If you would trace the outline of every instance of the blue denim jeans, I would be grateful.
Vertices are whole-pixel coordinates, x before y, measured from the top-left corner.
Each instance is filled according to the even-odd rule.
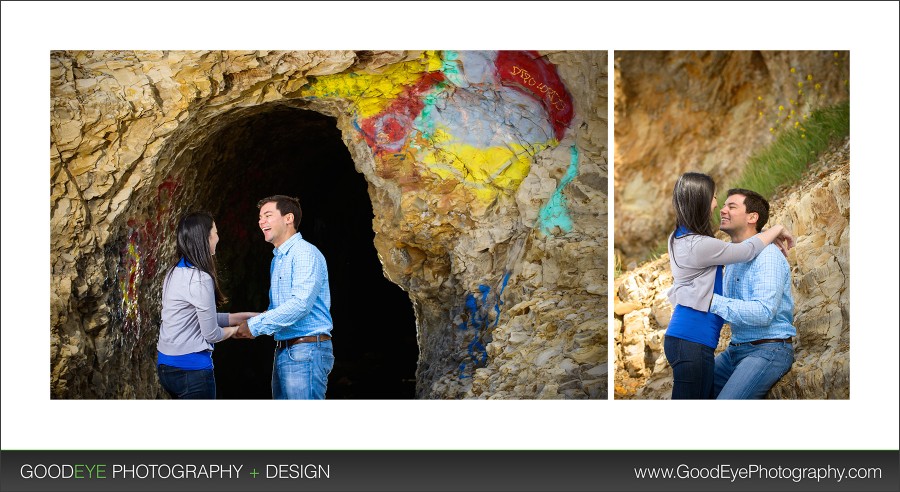
[[[712,399],[714,364],[714,349],[705,345],[672,336],[666,336],[664,340],[664,348],[665,354],[673,371],[673,380],[672,399]]]
[[[216,399],[216,387],[213,369],[191,370],[186,370],[163,364],[158,364],[157,369],[158,377],[162,386],[173,399]]]
[[[331,339],[317,342],[305,343],[299,343],[283,349],[276,349],[273,366],[272,387],[273,399],[325,399],[328,377],[334,365],[333,347]]]
[[[790,368],[794,360],[794,351],[791,342],[774,342],[756,345],[744,344],[737,346],[730,346],[715,358],[715,371],[714,394],[717,399],[763,399],[768,391]]]

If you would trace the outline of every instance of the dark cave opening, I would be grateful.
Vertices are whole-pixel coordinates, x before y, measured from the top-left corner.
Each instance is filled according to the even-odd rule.
[[[198,181],[211,188],[205,201],[215,218],[220,238],[217,253],[221,281],[230,302],[219,311],[264,311],[268,305],[269,271],[273,247],[265,241],[257,224],[259,199],[279,193],[298,197],[302,206],[301,235],[321,251],[327,263],[331,291],[335,364],[328,381],[327,399],[394,399],[415,397],[415,373],[418,354],[414,313],[407,293],[385,278],[373,242],[373,213],[365,178],[354,169],[354,163],[333,118],[312,111],[283,106],[273,106],[239,118],[213,136],[200,149]],[[253,340],[227,340],[215,345],[214,360],[218,399],[271,399],[271,378],[274,344],[273,337],[263,336]]]

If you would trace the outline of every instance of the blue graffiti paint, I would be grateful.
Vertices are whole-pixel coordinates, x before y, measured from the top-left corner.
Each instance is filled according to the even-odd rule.
[[[487,361],[487,352],[482,340],[485,330],[488,326],[489,320],[488,314],[492,309],[495,313],[495,319],[492,327],[497,327],[500,317],[500,307],[503,303],[501,297],[508,283],[511,273],[506,271],[495,298],[489,300],[491,288],[483,284],[478,286],[480,299],[471,293],[466,295],[465,308],[468,313],[468,320],[460,324],[458,328],[463,331],[472,329],[476,332],[473,339],[467,346],[468,360],[463,361],[459,366],[459,380],[471,377],[466,371],[467,367],[476,367],[483,366]]]
[[[571,158],[569,168],[552,196],[540,211],[539,216],[539,229],[546,235],[552,235],[555,227],[559,227],[564,233],[572,231],[572,221],[567,207],[567,203],[562,191],[577,175],[578,169],[578,151],[576,147],[572,145],[571,150]]]

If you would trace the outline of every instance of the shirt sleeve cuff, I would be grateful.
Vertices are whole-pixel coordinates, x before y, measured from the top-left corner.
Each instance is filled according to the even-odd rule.
[[[218,326],[223,327],[229,326],[229,313],[217,313],[217,322]]]
[[[259,319],[260,315],[247,319],[248,328],[253,336],[256,337],[260,335],[259,331],[259,327],[260,321]]]
[[[709,311],[713,313],[721,316],[719,307],[721,307],[724,300],[724,298],[717,294],[713,294],[712,300],[710,306]]]

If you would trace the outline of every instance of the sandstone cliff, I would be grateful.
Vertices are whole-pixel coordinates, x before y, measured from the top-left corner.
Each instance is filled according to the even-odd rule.
[[[387,277],[407,292],[416,314],[419,349],[417,396],[423,398],[603,398],[606,390],[607,120],[606,52],[200,51],[54,51],[50,57],[51,320],[50,389],[53,398],[160,398],[154,367],[161,279],[174,248],[172,235],[179,213],[197,207],[221,211],[239,173],[225,159],[246,136],[242,125],[250,118],[303,110],[333,117],[357,169],[366,179],[374,214],[375,245]]]
[[[615,247],[620,262],[625,266],[643,260],[665,240],[674,218],[671,205],[671,191],[678,176],[687,170],[710,174],[723,190],[737,176],[753,150],[770,143],[780,128],[800,121],[814,108],[847,100],[849,96],[849,53],[828,51],[644,52],[617,51],[615,63],[615,158],[614,197],[616,206],[615,223]]]

